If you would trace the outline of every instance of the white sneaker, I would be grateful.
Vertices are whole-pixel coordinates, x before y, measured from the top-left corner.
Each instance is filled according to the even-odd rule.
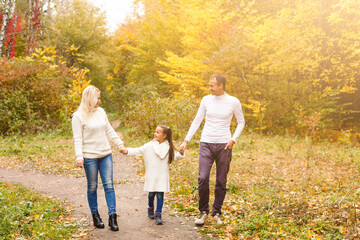
[[[222,220],[221,220],[219,212],[218,214],[217,212],[215,216],[213,216],[213,220],[214,220],[216,224],[221,225],[223,224]]]
[[[194,223],[197,225],[203,225],[206,221],[208,218],[208,216],[206,212],[205,211],[201,211],[200,215],[198,219],[196,219]]]

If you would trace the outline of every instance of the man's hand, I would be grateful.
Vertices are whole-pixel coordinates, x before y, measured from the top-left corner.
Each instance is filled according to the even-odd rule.
[[[225,147],[225,150],[230,149],[232,149],[234,144],[236,143],[232,140],[230,140]]]
[[[83,158],[82,160],[77,160],[76,163],[76,167],[83,168],[84,162]]]
[[[128,150],[125,148],[121,148],[120,147],[119,152],[125,155],[129,154],[128,153]]]
[[[185,150],[187,146],[188,141],[185,140],[180,146],[178,149],[177,149],[180,154],[183,155]]]

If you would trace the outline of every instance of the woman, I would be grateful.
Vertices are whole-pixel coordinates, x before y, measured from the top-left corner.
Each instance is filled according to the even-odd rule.
[[[98,212],[97,197],[98,173],[99,171],[103,185],[108,208],[109,220],[109,226],[112,231],[118,231],[115,194],[113,183],[113,170],[112,153],[108,138],[118,146],[119,150],[124,147],[123,143],[110,124],[107,118],[105,111],[99,107],[100,102],[100,90],[93,86],[89,86],[83,90],[80,106],[73,115],[72,120],[72,128],[75,147],[76,161],[76,167],[84,167],[87,179],[87,194],[88,202],[91,212],[93,218],[94,226],[98,228],[104,228],[104,224],[102,221]]]

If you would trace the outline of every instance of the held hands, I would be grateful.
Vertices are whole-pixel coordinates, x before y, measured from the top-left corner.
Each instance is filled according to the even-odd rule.
[[[128,153],[128,150],[125,148],[121,148],[120,147],[119,152],[125,155],[129,154]]]
[[[232,149],[234,144],[236,143],[232,140],[230,140],[225,147],[225,150],[230,149]]]
[[[183,155],[185,150],[187,146],[188,141],[185,140],[180,146],[178,149],[177,149],[180,154]]]

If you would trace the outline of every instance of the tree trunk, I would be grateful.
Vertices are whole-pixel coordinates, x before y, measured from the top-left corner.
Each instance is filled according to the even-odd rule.
[[[48,0],[47,3],[47,13],[48,19],[51,19],[52,15],[52,13],[51,0]]]
[[[3,54],[3,49],[5,38],[6,30],[8,26],[8,24],[10,20],[13,16],[15,11],[16,0],[5,0],[5,6],[3,16],[3,18],[0,31],[0,58]]]
[[[10,37],[10,41],[7,45],[7,47],[4,51],[5,56],[8,58],[10,57],[10,54],[12,50],[14,44],[13,43],[15,39],[15,36],[16,32],[15,32],[17,21],[18,15],[15,15],[15,16],[13,20],[13,25],[12,30],[13,28],[13,34],[10,35],[12,36],[8,36],[6,37]]]
[[[32,52],[32,44],[34,36],[33,37],[34,32],[32,20],[34,8],[34,5],[32,0],[29,0],[29,8],[28,17],[27,22],[28,20],[28,26],[27,43],[28,45],[27,50],[27,54],[33,53]]]
[[[292,100],[291,91],[290,82],[289,78],[286,78],[287,84],[288,98],[290,106],[290,112],[292,117],[292,121],[294,129],[296,135],[298,135],[298,131],[296,121],[296,116],[294,111],[295,111],[294,105]]]

